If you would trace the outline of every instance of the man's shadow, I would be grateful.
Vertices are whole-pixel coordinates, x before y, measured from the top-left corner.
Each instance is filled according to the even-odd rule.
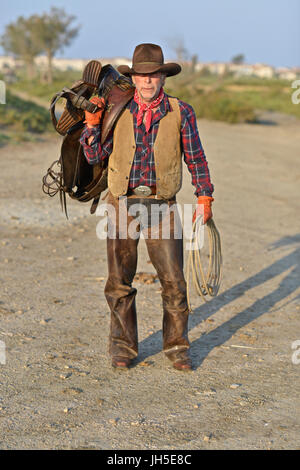
[[[203,334],[191,344],[191,355],[193,359],[193,367],[198,368],[211,350],[227,342],[238,330],[269,311],[278,302],[286,298],[294,292],[300,285],[300,249],[298,246],[293,252],[276,261],[256,274],[237,284],[206,303],[196,308],[193,315],[190,315],[189,322],[189,330],[191,330],[214,314],[221,308],[241,297],[249,290],[256,287],[289,270],[288,274],[284,278],[276,288],[241,311],[232,318],[208,333]],[[139,346],[140,351],[138,362],[145,360],[149,356],[155,355],[160,352],[162,347],[162,332],[161,330],[142,340]],[[300,234],[284,237],[277,242],[270,246],[269,251],[294,244],[300,244]],[[300,299],[298,295],[293,301]]]

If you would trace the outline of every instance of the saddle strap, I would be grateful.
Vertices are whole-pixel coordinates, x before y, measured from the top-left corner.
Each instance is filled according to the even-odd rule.
[[[77,93],[71,89],[65,87],[59,92],[55,94],[51,101],[50,106],[50,113],[52,122],[54,127],[61,135],[65,135],[65,134],[70,127],[79,121],[83,119],[83,114],[76,110],[88,111],[94,114],[98,109],[97,105],[91,102],[82,95],[88,91],[89,91],[90,86],[83,86],[81,90]],[[57,101],[62,98],[67,99],[67,103],[64,111],[58,122],[55,113],[55,108]],[[74,107],[72,110],[72,106]]]
[[[90,209],[90,213],[93,214],[94,214],[97,208],[99,202],[100,196],[100,195],[95,198],[94,199]]]
[[[81,202],[87,202],[94,198],[96,198],[101,195],[99,194],[102,192],[106,189],[107,189],[107,176],[108,170],[106,167],[98,176],[98,177],[93,180],[84,190],[85,190],[84,194],[77,195],[73,192],[69,193],[69,196],[73,199],[75,199]]]

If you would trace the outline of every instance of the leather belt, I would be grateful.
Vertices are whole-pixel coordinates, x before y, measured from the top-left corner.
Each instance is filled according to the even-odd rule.
[[[128,189],[127,195],[135,195],[141,197],[145,197],[156,194],[156,186],[149,186],[141,185],[132,189]]]

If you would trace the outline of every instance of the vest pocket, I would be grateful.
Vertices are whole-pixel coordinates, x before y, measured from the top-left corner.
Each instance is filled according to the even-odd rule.
[[[159,181],[157,183],[159,194],[164,197],[169,198],[173,197],[180,189],[182,184],[182,173],[181,169],[180,169],[175,172],[168,173],[166,174],[160,175]]]
[[[114,197],[118,197],[122,195],[126,194],[128,187],[128,180],[129,182],[128,176],[122,176],[122,174],[119,170],[115,168],[110,166],[108,169],[108,187]]]
[[[115,188],[116,188],[118,184],[117,179],[118,181],[118,171],[114,168],[110,166],[108,168],[108,185],[112,190],[113,195],[115,192]]]

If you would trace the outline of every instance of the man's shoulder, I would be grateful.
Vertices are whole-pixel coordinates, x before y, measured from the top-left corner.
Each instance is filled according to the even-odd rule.
[[[132,113],[135,106],[136,103],[135,102],[133,98],[133,97],[126,103],[125,108],[125,109],[129,109]]]

